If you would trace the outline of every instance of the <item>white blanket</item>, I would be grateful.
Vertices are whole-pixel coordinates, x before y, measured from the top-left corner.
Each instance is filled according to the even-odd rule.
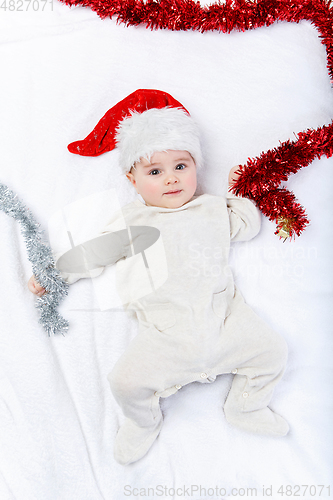
[[[116,464],[113,457],[114,436],[123,418],[108,387],[106,376],[137,331],[137,323],[123,312],[112,289],[105,307],[95,284],[100,278],[83,280],[73,284],[59,311],[71,322],[67,336],[48,337],[39,323],[34,297],[26,287],[32,272],[18,223],[0,211],[1,304],[0,365],[0,500],[117,500],[128,498],[198,499],[256,498],[328,498],[332,465],[332,257],[333,159],[321,158],[291,177],[286,184],[306,208],[311,224],[297,240],[283,243],[274,233],[275,226],[264,217],[261,232],[253,241],[233,246],[231,260],[236,282],[249,305],[287,340],[289,351],[288,367],[270,406],[288,420],[291,430],[287,437],[277,439],[247,434],[227,424],[222,409],[233,375],[219,377],[212,385],[193,383],[163,401],[164,425],[160,435],[145,458],[127,467]],[[71,155],[66,144],[85,137],[109,108],[137,88],[154,88],[168,91],[188,109],[201,127],[206,166],[199,182],[199,191],[225,196],[229,168],[276,146],[300,131],[330,123],[333,115],[333,95],[326,66],[326,51],[311,23],[281,23],[241,34],[153,31],[140,27],[126,27],[111,20],[101,20],[90,9],[68,7],[55,1],[42,10],[3,11],[0,18],[1,182],[8,185],[30,209],[56,247],[62,236],[49,230],[56,214],[77,202],[83,209],[87,199],[96,201],[94,212],[80,214],[83,234],[96,214],[107,217],[102,202],[113,192],[121,206],[137,197],[117,164],[117,151],[93,158]]]

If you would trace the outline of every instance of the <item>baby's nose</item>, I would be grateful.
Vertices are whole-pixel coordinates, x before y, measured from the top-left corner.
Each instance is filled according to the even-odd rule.
[[[174,183],[178,182],[178,178],[173,174],[171,174],[166,177],[166,182],[167,184]]]

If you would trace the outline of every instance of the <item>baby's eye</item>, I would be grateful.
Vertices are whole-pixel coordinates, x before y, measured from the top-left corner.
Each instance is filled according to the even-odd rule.
[[[158,175],[159,172],[160,174],[160,170],[158,169],[154,169],[150,171],[149,174],[150,175]]]
[[[187,165],[182,164],[178,164],[176,167],[176,169],[181,170],[187,167],[185,166]]]

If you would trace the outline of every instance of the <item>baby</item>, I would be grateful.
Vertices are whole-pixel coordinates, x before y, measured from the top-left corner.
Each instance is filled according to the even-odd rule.
[[[275,386],[281,378],[286,364],[287,352],[286,344],[282,337],[270,329],[246,304],[234,284],[228,263],[230,241],[248,241],[260,231],[260,213],[251,201],[228,193],[228,198],[207,195],[195,195],[197,184],[197,171],[203,167],[198,130],[196,125],[185,108],[168,94],[155,90],[138,90],[109,110],[86,139],[69,145],[69,150],[77,154],[96,156],[117,147],[120,151],[120,163],[125,174],[143,200],[138,199],[121,209],[127,227],[150,226],[158,229],[162,239],[167,265],[167,276],[156,289],[139,299],[129,297],[125,307],[135,310],[139,323],[139,332],[108,376],[112,392],[126,418],[116,437],[115,446],[115,459],[122,464],[128,464],[136,461],[145,455],[160,432],[163,420],[158,398],[169,396],[191,382],[212,383],[219,374],[234,373],[232,385],[224,406],[224,413],[228,422],[247,431],[275,436],[285,436],[290,428],[285,420],[268,408]],[[29,289],[39,295],[45,292],[32,276],[29,282]],[[126,283],[133,281],[133,270],[131,266],[121,274]],[[229,174],[230,187],[237,178],[236,166]],[[80,277],[62,274],[71,283]]]

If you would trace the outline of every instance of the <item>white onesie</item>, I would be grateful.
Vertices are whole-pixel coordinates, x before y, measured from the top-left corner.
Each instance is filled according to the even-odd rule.
[[[242,241],[252,239],[260,230],[260,213],[250,200],[231,195],[226,198],[206,194],[194,197],[180,208],[173,209],[147,206],[138,199],[121,210],[127,226],[152,226],[159,229],[167,265],[161,256],[161,285],[143,297],[131,299],[129,291],[126,308],[135,309],[139,322],[139,332],[114,367],[108,378],[114,396],[127,419],[117,435],[115,455],[118,461],[125,464],[136,460],[145,454],[160,431],[162,420],[159,398],[169,396],[193,381],[212,383],[219,374],[230,373],[236,374],[224,408],[226,418],[229,422],[249,431],[279,436],[288,433],[288,426],[284,419],[267,408],[275,386],[282,376],[287,358],[286,344],[282,337],[270,329],[246,304],[234,284],[228,261],[230,241]],[[137,278],[133,268],[120,262],[122,279],[127,285]],[[155,268],[158,263],[158,254],[155,258]],[[131,287],[125,286],[125,294]]]

